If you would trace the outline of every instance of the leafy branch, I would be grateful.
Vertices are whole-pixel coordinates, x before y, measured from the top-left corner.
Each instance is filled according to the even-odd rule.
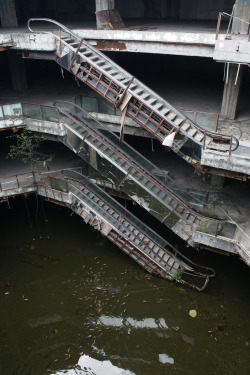
[[[13,139],[16,141],[15,144],[10,145],[10,149],[8,154],[7,154],[6,158],[23,160],[24,164],[29,163],[32,170],[36,166],[46,165],[47,163],[52,161],[54,155],[49,155],[39,150],[44,140],[40,135],[34,133],[26,128],[24,128],[21,133],[17,133],[9,136],[7,138]]]

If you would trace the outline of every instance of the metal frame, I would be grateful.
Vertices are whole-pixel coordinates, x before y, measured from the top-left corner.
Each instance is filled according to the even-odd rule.
[[[114,78],[106,71],[104,73],[100,66],[97,65],[86,56],[80,55],[85,62],[78,71],[85,72],[85,76],[83,78],[80,73],[76,73],[76,77],[88,85],[107,99],[115,106],[120,97],[127,88],[132,97],[129,103],[129,106],[132,101],[139,101],[142,111],[139,113],[145,117],[145,112],[142,108],[148,109],[148,105],[141,101],[140,97],[133,92],[133,90],[128,88],[129,83],[131,80],[132,76],[95,48],[85,41],[83,42],[80,37],[63,25],[58,22],[51,19],[43,18],[33,18],[28,21],[28,27],[31,32],[35,32],[30,28],[30,23],[36,21],[43,21],[52,23],[56,25],[72,38],[82,43],[91,51],[107,62],[108,62],[120,72],[125,74],[129,81],[127,85],[125,85]],[[180,126],[176,126],[174,122],[170,120],[165,116],[161,115],[159,111],[149,107],[150,118],[151,116],[150,122],[154,117],[160,119],[156,125],[159,128],[154,132],[153,132],[139,120],[134,118],[136,116],[130,116],[129,111],[127,111],[127,115],[135,119],[138,124],[139,124],[162,142],[165,138],[173,129],[177,130]],[[231,136],[227,136],[222,134],[219,135],[212,132],[206,132],[212,139],[216,138],[217,143],[222,138],[225,140],[221,143],[225,145],[225,141],[231,141]],[[152,94],[155,99],[162,100],[158,95],[137,80],[134,80],[139,84],[142,89],[146,89],[149,94]],[[204,134],[204,130],[190,121],[191,127]],[[230,143],[230,152],[235,150],[238,147],[239,143],[236,137],[234,137],[235,145],[234,149]],[[187,133],[183,130],[183,134],[185,135],[194,142],[200,144],[200,142],[194,139]],[[168,103],[169,111],[174,110],[176,114],[183,116]],[[98,84],[104,87],[104,92],[97,89]],[[107,95],[110,91],[113,95],[113,100]],[[91,84],[89,79],[91,77],[95,84]],[[116,86],[116,90],[112,90],[112,84]],[[229,150],[218,149],[222,152],[226,152]],[[62,42],[60,31],[60,45]],[[105,86],[104,79],[108,82]],[[216,144],[212,148],[217,149]],[[71,46],[65,42],[64,43],[69,47]],[[146,113],[146,119],[148,116]]]

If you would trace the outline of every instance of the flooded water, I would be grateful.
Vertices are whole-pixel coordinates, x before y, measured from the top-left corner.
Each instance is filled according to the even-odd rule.
[[[217,275],[210,283],[206,291],[200,294],[168,281],[148,275],[134,262],[90,227],[84,224],[81,219],[65,208],[44,202],[45,211],[43,211],[40,199],[27,198],[27,208],[22,197],[10,200],[11,210],[5,204],[1,204],[0,283],[0,374],[9,375],[23,374],[30,375],[50,374],[133,375],[194,374],[219,375],[250,374],[250,324],[249,291],[250,271],[239,259],[210,254],[202,255],[202,261],[209,265],[215,264]],[[193,318],[189,315],[190,310],[196,310],[197,316]]]

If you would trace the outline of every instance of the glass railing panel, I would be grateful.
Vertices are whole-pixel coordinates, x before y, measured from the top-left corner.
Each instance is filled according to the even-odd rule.
[[[196,143],[191,139],[187,139],[187,140],[181,148],[180,151],[184,154],[200,162],[201,158],[201,151],[202,147],[201,145]]]
[[[58,112],[57,108],[46,106],[41,105],[41,110],[42,120],[47,121],[54,122],[58,122]]]
[[[90,152],[89,145],[85,143],[84,143],[80,150],[78,154],[86,163],[90,164]],[[96,169],[92,169],[95,167],[91,168],[92,171]]]
[[[27,174],[18,176],[18,182],[20,187],[24,187],[31,186],[34,182],[34,177],[32,173],[31,174]]]
[[[109,161],[107,159],[103,158],[97,153],[96,156],[97,163],[96,165],[96,169],[103,175],[111,181],[114,185],[118,186],[125,176],[125,174]]]
[[[120,116],[122,115],[122,113],[120,109],[119,108],[115,108],[115,115]]]
[[[98,108],[96,112],[106,114],[114,115],[115,113],[115,107],[105,99],[101,98],[98,98]]]
[[[86,111],[91,112],[98,112],[98,103],[97,98],[93,97],[89,97],[85,96],[87,97],[80,97],[80,100],[77,102],[80,102],[80,106]]]
[[[62,192],[68,192],[68,185],[67,181],[56,178],[51,177],[50,180],[51,184],[51,188]]]
[[[197,112],[196,119],[196,124],[203,128],[204,129],[210,131],[215,132],[217,131],[218,115],[216,114],[210,113],[212,114],[208,113]]]
[[[164,224],[171,228],[180,220],[178,216],[173,212],[174,213],[170,214],[164,222]]]
[[[63,141],[67,147],[68,146],[71,149],[77,151],[79,147],[82,140],[72,131],[69,129],[67,129],[67,133],[65,137],[64,136]]]
[[[107,204],[115,210],[125,218],[131,223],[154,240],[163,247],[166,246],[167,242],[157,235],[152,229],[148,227],[142,222],[133,215],[116,201],[113,199],[102,190],[95,185],[91,183],[88,179],[80,174],[73,171],[66,170],[62,173],[66,177],[73,178],[80,182],[82,182],[88,189],[94,193]],[[117,225],[117,219],[113,222]],[[120,226],[119,222],[118,223]]]
[[[4,118],[3,112],[3,108],[4,107],[0,106],[0,120],[3,120]]]
[[[64,108],[70,112],[77,113],[77,116],[92,127],[98,134],[105,138],[114,145],[118,152],[122,151],[129,156],[132,161],[136,161],[143,169],[154,176],[156,180],[166,185],[166,187],[176,195],[189,204],[193,204],[195,209],[196,209],[203,213],[204,207],[203,205],[204,201],[204,196],[199,196],[179,186],[163,171],[159,169],[127,144],[123,142],[120,142],[118,137],[106,129],[101,123],[94,119],[89,114],[69,103],[63,103]],[[183,146],[183,150],[185,148],[185,153],[195,158],[199,159],[201,154],[201,146],[196,144],[192,140],[187,140]],[[107,175],[106,168],[112,167],[110,162],[105,163],[103,158],[99,171],[109,178]],[[205,211],[209,210],[209,206],[205,206]],[[114,180],[115,173],[112,172],[113,176],[112,180]],[[104,169],[104,163],[106,166]]]
[[[15,104],[5,105],[3,107],[3,114],[5,119],[13,118],[17,118],[22,117],[22,107],[20,103]]]
[[[187,110],[180,110],[180,112],[184,114],[186,118],[187,117],[189,119],[193,122],[194,122],[195,116],[195,111]]]
[[[209,131],[216,132],[217,130],[218,118],[218,114],[214,113],[203,112],[187,110],[181,110],[181,112],[193,122],[202,128]]]
[[[42,119],[41,115],[41,111],[40,106],[35,104],[24,103],[22,104],[23,112],[23,116],[27,118],[30,118],[40,120]]]
[[[81,96],[76,96],[74,99],[76,105],[80,106],[81,108],[82,106],[81,102],[82,98]]]
[[[141,206],[143,207],[160,221],[162,221],[167,215],[170,211],[165,205],[160,202],[153,196],[149,193],[141,186],[137,184],[134,180],[130,179],[126,179],[123,185],[122,184],[121,190],[127,194],[128,195]]]
[[[17,179],[14,176],[13,178],[1,179],[1,190],[3,191],[11,189],[15,189],[19,187]]]

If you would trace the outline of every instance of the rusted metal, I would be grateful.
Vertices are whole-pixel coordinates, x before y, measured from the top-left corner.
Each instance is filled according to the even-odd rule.
[[[125,96],[130,86],[134,79],[134,75],[129,82],[126,88],[122,94],[119,100],[116,102],[115,107],[119,107],[119,106],[123,100],[123,99]]]
[[[205,145],[206,135],[206,131],[204,132],[203,145],[203,151],[205,149]]]
[[[133,166],[131,166],[128,171],[127,173],[121,181],[117,187],[119,189],[121,186],[125,181],[131,172],[133,168]]]
[[[3,51],[7,50],[9,47],[4,47],[0,46],[0,52]]]
[[[224,177],[232,178],[241,181],[245,181],[245,183],[248,179],[248,175],[243,173],[240,173],[232,171],[227,171],[219,169],[211,168],[210,167],[209,174],[216,175]]]
[[[138,166],[133,163],[120,152],[119,153],[119,157],[132,166],[138,172],[160,190],[170,197],[175,203],[180,205],[194,216],[197,217],[197,213],[195,212],[186,205],[183,201],[179,200],[176,196],[172,194],[157,181],[155,180],[145,172],[138,167]],[[113,152],[117,153],[118,151],[116,148],[105,142],[105,140],[101,137],[92,129],[91,129],[85,124],[84,123],[73,116],[61,110],[61,112],[73,120],[80,126],[84,128],[84,129],[101,143],[105,145],[105,147]],[[203,174],[206,173],[203,169]]]
[[[232,146],[232,135],[230,141],[229,155],[230,156],[231,156]]]
[[[179,126],[176,130],[175,133],[177,134],[181,129],[181,128],[185,123],[188,119],[187,117],[186,117]]]
[[[45,60],[49,60],[56,61],[57,57],[56,57],[55,53],[51,52],[41,51],[24,51],[26,52],[22,52],[22,58],[27,59],[34,59]]]
[[[82,43],[84,40],[84,38],[82,38],[79,44],[78,45],[78,46],[72,59],[70,65],[69,69],[71,72],[74,63],[77,57],[77,55],[79,51],[79,50],[81,47]]]
[[[106,41],[108,40],[103,41],[99,40],[96,45],[96,48],[100,49],[98,50],[113,51],[123,51],[127,50],[127,47],[125,43],[114,40]]]
[[[130,254],[133,254],[132,258],[141,266],[148,271],[148,272],[153,273],[153,272],[161,276],[162,276],[166,275],[162,268],[157,265],[150,257],[147,257],[143,254],[139,252],[139,250],[134,247],[130,242],[126,240],[121,238],[116,232],[113,231],[108,235],[108,239],[121,249],[123,251],[131,256]],[[143,262],[139,262],[140,258],[144,255],[146,259],[144,259],[144,264],[141,263]],[[151,270],[149,272],[149,266]]]
[[[215,40],[219,39],[218,38],[218,35],[220,27],[221,20],[222,14],[223,13],[219,12],[217,25],[216,34]]]
[[[85,141],[88,136],[88,133],[86,133],[83,138],[79,145],[78,150],[77,148],[76,154],[78,154],[83,145]]]
[[[115,79],[110,78],[102,73],[101,71],[92,65],[87,64],[87,66],[80,66],[80,70],[82,70],[83,71],[85,75],[83,77],[79,76],[78,78],[90,87],[99,94],[101,95],[115,106],[115,104],[117,100],[122,94],[124,90],[121,86],[119,86],[115,80]],[[96,88],[96,82],[94,85],[90,83],[93,79],[95,83],[99,78],[99,82],[105,89],[105,94],[101,91]],[[113,100],[109,97],[108,93],[110,92],[115,95]],[[101,74],[104,79],[103,78],[101,82],[100,79]],[[118,89],[114,90],[114,87],[120,88]],[[89,79],[91,76],[91,80]]]
[[[197,160],[192,159],[190,163],[190,164],[202,174],[204,175],[209,172],[210,168],[211,167],[205,167],[200,164]]]
[[[168,215],[161,221],[162,225],[171,215],[180,205],[181,204],[177,203],[173,210],[168,213]],[[196,218],[198,217],[194,217],[194,221]]]

